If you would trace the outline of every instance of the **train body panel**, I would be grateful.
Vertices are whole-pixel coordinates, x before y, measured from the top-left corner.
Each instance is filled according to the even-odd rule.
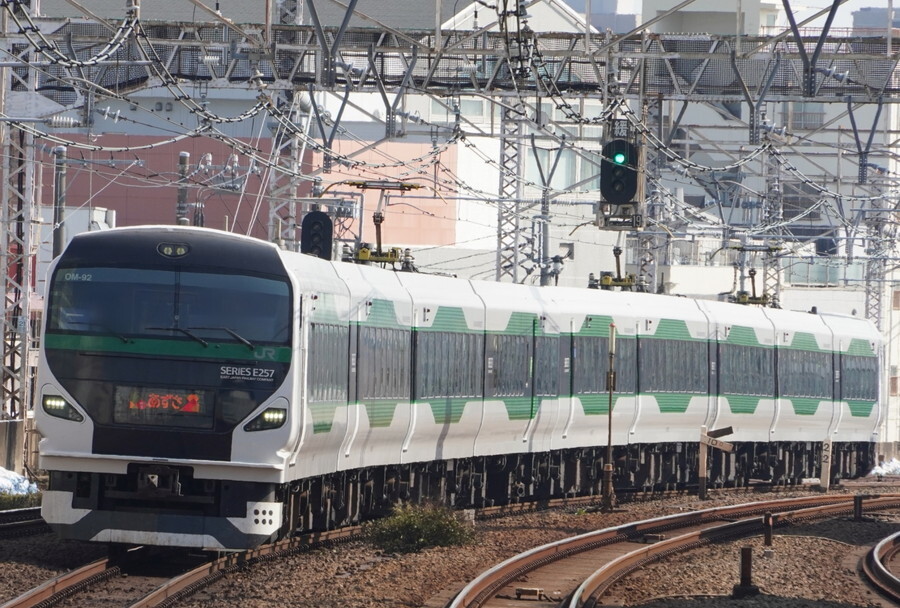
[[[872,442],[882,413],[879,375],[883,348],[877,330],[867,321],[828,315],[811,315],[650,294],[513,285],[392,272],[370,266],[330,262],[278,249],[271,244],[205,229],[142,227],[78,236],[51,268],[40,361],[36,421],[41,435],[41,463],[51,479],[44,503],[44,518],[64,537],[99,541],[242,549],[297,529],[325,529],[375,516],[395,501],[434,498],[462,507],[595,491],[611,434],[616,483],[637,489],[683,487],[695,481],[700,427],[733,427],[734,455],[713,455],[712,482],[747,483],[751,477],[792,481],[815,475],[826,438],[835,443],[834,478],[858,473],[872,459]],[[616,327],[615,386],[610,393],[610,324]]]
[[[760,308],[735,306],[717,302],[698,301],[699,306],[707,311],[712,322],[716,324],[714,333],[718,338],[715,347],[717,366],[714,385],[710,389],[710,394],[716,396],[715,410],[707,425],[710,429],[732,427],[734,433],[729,436],[729,441],[768,442],[774,430],[776,418],[775,363],[775,329],[771,321]]]
[[[639,345],[639,354],[634,364],[640,369],[638,407],[629,431],[631,443],[651,443],[664,437],[666,441],[697,441],[699,429],[709,418],[710,363],[709,358],[710,324],[708,318],[692,299],[680,298],[671,299],[651,294],[646,299],[630,292],[626,297],[633,300],[632,309],[637,316],[636,335]]]
[[[776,328],[776,346],[778,350],[776,380],[778,397],[776,409],[777,413],[776,425],[771,434],[771,441],[823,441],[829,438],[829,429],[835,424],[837,415],[834,393],[834,337],[831,329],[816,315],[803,316],[772,309],[764,311]]]
[[[359,379],[347,397],[348,422],[346,435],[334,443],[335,437],[330,434],[324,437],[323,451],[336,451],[339,463],[336,471],[401,462],[403,447],[412,427],[412,407],[410,399],[408,363],[411,359],[410,333],[413,321],[413,304],[410,296],[395,274],[364,266],[341,264],[334,267],[350,289],[349,337],[352,341],[351,347],[356,355],[348,372]],[[404,367],[407,373],[398,377]]]
[[[630,370],[635,368],[637,355],[635,347],[636,320],[630,309],[630,303],[607,291],[565,289],[548,291],[542,296],[553,323],[554,330],[563,346],[559,351],[559,367],[564,371],[557,384],[556,417],[550,437],[551,449],[563,449],[606,444],[609,430],[610,396],[606,379],[610,367],[608,344],[611,323],[615,326],[620,348],[613,365],[619,377],[632,378]],[[612,422],[613,444],[626,445],[630,442],[629,432],[636,414],[636,401],[633,388],[626,380],[613,395]]]
[[[875,381],[884,365],[882,339],[876,328],[867,321],[851,317],[826,314],[820,317],[834,334],[835,352],[839,355],[836,369],[838,378],[837,387],[838,400],[834,422],[831,429],[832,439],[836,441],[861,442],[876,441],[879,427],[885,414],[882,396],[883,386]]]
[[[347,370],[338,363],[325,365],[321,359],[311,355],[311,343],[318,344],[319,336],[337,333],[346,336],[351,306],[349,289],[331,264],[314,257],[286,255],[282,252],[281,259],[291,278],[295,292],[293,333],[295,355],[290,377],[297,380],[288,383],[285,388],[290,390],[290,417],[287,426],[292,433],[278,453],[285,470],[285,481],[334,471],[339,464],[337,445],[347,435],[349,426],[346,389],[336,389],[337,384],[346,384]],[[252,440],[253,436],[244,435],[244,440]],[[259,442],[264,450],[267,442]]]
[[[541,451],[549,448],[549,441],[558,408],[556,396],[547,385],[535,386],[538,382],[532,382],[532,370],[546,371],[538,360],[542,353],[552,359],[556,353],[553,334],[545,334],[546,321],[545,308],[532,286],[472,282],[473,289],[485,303],[485,356],[484,412],[482,425],[475,442],[475,455],[484,455]]]
[[[402,444],[401,462],[418,462],[473,457],[475,450],[475,439],[483,425],[483,401],[481,393],[484,371],[481,361],[484,347],[485,303],[469,284],[449,277],[408,273],[397,275],[400,282],[410,295],[413,303],[413,317],[415,352],[415,363],[412,370],[415,398],[409,431]]]

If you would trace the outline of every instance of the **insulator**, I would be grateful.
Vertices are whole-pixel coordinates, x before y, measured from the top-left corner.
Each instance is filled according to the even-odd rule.
[[[80,125],[81,122],[72,117],[55,115],[45,122],[51,127],[58,128],[72,128]]]

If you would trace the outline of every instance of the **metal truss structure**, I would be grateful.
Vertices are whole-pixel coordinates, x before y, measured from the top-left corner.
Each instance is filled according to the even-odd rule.
[[[452,101],[469,96],[490,100],[502,109],[498,130],[474,133],[501,139],[497,278],[518,281],[534,270],[536,255],[521,254],[537,237],[524,238],[520,223],[521,179],[526,131],[549,136],[539,108],[548,103],[555,107],[554,133],[570,133],[586,125],[605,125],[612,114],[628,107],[656,106],[649,123],[632,113],[629,118],[654,153],[647,173],[655,178],[671,158],[692,177],[708,170],[673,152],[686,141],[703,141],[706,153],[724,164],[735,163],[777,130],[765,114],[768,103],[780,102],[845,104],[851,117],[855,109],[900,103],[899,42],[880,36],[833,37],[827,28],[807,36],[791,18],[791,30],[771,37],[688,34],[651,34],[540,33],[530,30],[516,2],[501,0],[495,20],[469,31],[403,31],[380,25],[364,28],[348,27],[356,1],[347,2],[347,16],[338,27],[325,27],[317,20],[315,0],[279,2],[276,23],[239,25],[208,10],[208,22],[178,23],[138,21],[136,2],[125,22],[112,24],[99,18],[67,19],[31,18],[24,3],[2,0],[6,50],[20,60],[5,66],[2,93],[36,91],[68,109],[91,107],[98,94],[123,99],[139,89],[168,87],[204,126],[216,119],[178,87],[182,80],[218,88],[256,86],[277,98],[267,109],[281,114],[283,125],[299,123],[301,99],[312,100],[315,91],[345,96],[359,92],[379,94],[384,103],[385,141],[397,136],[406,117],[398,108],[400,96],[414,93]],[[6,157],[3,196],[5,289],[3,373],[4,409],[21,413],[28,389],[27,346],[29,341],[30,237],[34,191],[30,139],[34,131],[8,117],[0,125]],[[297,198],[304,149],[299,128],[273,138],[276,173],[269,193],[275,198]],[[697,104],[712,108],[741,107],[747,111],[730,115],[728,127],[747,133],[739,142],[703,132],[703,125],[682,124],[688,109]],[[269,217],[278,238],[295,243],[298,210],[288,202],[272,206]],[[867,183],[871,138],[855,131],[854,153],[859,159],[859,192],[881,192]],[[322,166],[305,172],[303,179],[328,172],[330,139],[341,125],[340,114],[327,122],[317,117],[322,136]],[[779,155],[803,155],[818,167],[812,131],[793,143],[776,143]],[[660,237],[647,234],[643,246],[654,273]],[[585,116],[578,109],[581,100],[601,101],[603,113]],[[765,284],[776,284],[775,263],[766,264]],[[880,292],[872,288],[870,311],[880,311]],[[662,218],[665,197],[658,196],[653,214]],[[771,161],[759,176],[773,184]],[[866,275],[873,284],[884,263]],[[782,205],[770,196],[768,214]]]

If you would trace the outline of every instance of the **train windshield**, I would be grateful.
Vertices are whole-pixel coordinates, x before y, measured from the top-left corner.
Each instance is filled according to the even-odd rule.
[[[47,328],[49,332],[88,334],[118,337],[124,340],[143,338],[168,338],[206,342],[237,342],[253,347],[260,345],[288,345],[290,340],[290,288],[286,279],[207,272],[109,267],[57,268],[51,287]]]

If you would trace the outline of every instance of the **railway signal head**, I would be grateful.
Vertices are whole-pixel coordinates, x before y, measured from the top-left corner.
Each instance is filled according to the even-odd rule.
[[[301,224],[301,240],[300,247],[301,253],[307,253],[331,261],[332,251],[332,242],[333,222],[326,212],[318,211],[310,211],[304,217]]]
[[[637,193],[638,181],[638,152],[636,146],[627,140],[623,139],[615,139],[606,143],[602,149],[600,191],[605,201],[610,204],[618,205],[631,203]]]

